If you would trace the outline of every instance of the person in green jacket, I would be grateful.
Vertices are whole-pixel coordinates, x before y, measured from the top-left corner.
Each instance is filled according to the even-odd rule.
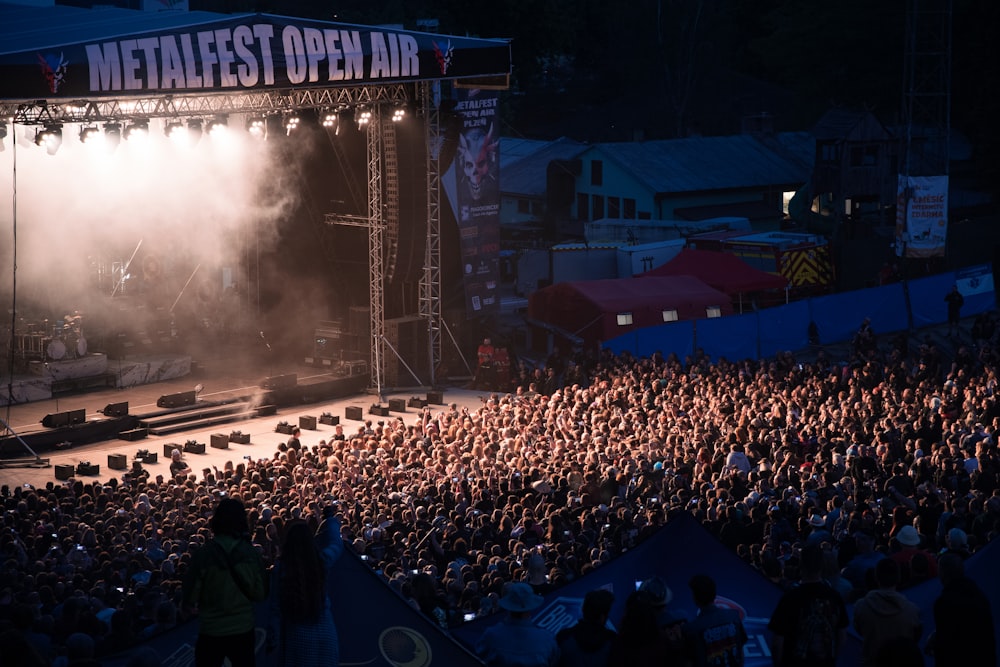
[[[233,498],[224,498],[218,503],[210,523],[214,537],[193,553],[190,568],[183,582],[183,604],[198,616],[200,626],[195,648],[195,667],[220,667],[227,657],[232,667],[255,667],[255,627],[254,604],[265,600],[268,594],[268,577],[261,555],[250,540],[247,514],[242,502]]]

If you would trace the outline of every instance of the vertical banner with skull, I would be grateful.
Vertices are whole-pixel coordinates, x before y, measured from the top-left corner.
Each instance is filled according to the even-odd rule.
[[[499,311],[499,210],[500,206],[498,92],[474,89],[458,89],[456,110],[461,119],[461,128],[455,162],[457,215],[460,238],[467,317],[473,318]]]

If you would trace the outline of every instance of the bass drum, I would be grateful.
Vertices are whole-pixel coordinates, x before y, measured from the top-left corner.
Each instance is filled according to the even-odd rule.
[[[61,338],[53,338],[48,344],[46,348],[46,353],[49,359],[57,361],[63,359],[66,353],[66,347]]]

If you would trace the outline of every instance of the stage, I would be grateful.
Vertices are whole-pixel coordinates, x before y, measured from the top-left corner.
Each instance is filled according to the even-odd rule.
[[[270,458],[289,435],[281,432],[286,426],[302,426],[302,444],[311,446],[335,432],[334,420],[342,424],[347,435],[356,432],[365,422],[400,418],[412,424],[422,412],[411,401],[433,399],[426,406],[436,413],[452,403],[474,410],[480,405],[484,392],[445,387],[430,391],[423,387],[385,390],[381,400],[368,387],[368,375],[344,375],[335,368],[319,368],[292,362],[268,369],[253,355],[191,360],[189,374],[146,384],[89,390],[0,408],[0,415],[18,437],[5,433],[0,440],[0,485],[62,483],[56,476],[56,467],[73,466],[74,472],[81,463],[99,466],[96,475],[73,475],[73,479],[104,482],[113,477],[120,478],[126,469],[109,468],[110,456],[131,466],[139,450],[158,454],[157,462],[143,465],[152,475],[167,474],[170,459],[163,456],[167,443],[183,444],[192,441],[206,445],[203,453],[188,453],[184,455],[199,478],[204,469],[242,461],[245,457]],[[134,440],[126,434],[139,421],[187,409],[162,407],[165,398],[185,396],[196,393],[196,404],[189,409],[248,401],[256,406],[270,406],[263,415],[235,414],[231,422],[224,418],[213,424],[163,435],[138,434]],[[49,429],[41,422],[56,415],[81,415],[83,420]],[[107,407],[125,408],[125,414],[106,415]],[[247,443],[229,440],[238,432]],[[135,360],[137,368],[154,360]]]

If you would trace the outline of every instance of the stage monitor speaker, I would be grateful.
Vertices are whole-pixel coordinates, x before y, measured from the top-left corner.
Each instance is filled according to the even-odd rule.
[[[435,391],[429,391],[426,395],[426,400],[428,404],[437,405],[444,405],[444,396],[443,392]]]
[[[356,406],[345,406],[345,418],[350,420],[361,421],[364,419],[363,408]]]
[[[293,388],[297,385],[297,375],[293,373],[267,377],[260,383],[260,388],[269,390]]]
[[[299,425],[300,429],[307,430],[317,430],[317,418],[312,415],[301,415],[299,418]]]
[[[59,428],[72,425],[84,423],[86,420],[86,413],[84,409],[78,409],[76,410],[47,414],[41,421],[42,425],[47,428]]]
[[[115,418],[120,417],[124,417],[128,415],[128,402],[109,403],[100,412],[107,417],[111,417]]]
[[[191,391],[181,392],[173,394],[163,395],[157,401],[157,406],[161,408],[174,408],[194,405],[196,402],[196,391]]]

